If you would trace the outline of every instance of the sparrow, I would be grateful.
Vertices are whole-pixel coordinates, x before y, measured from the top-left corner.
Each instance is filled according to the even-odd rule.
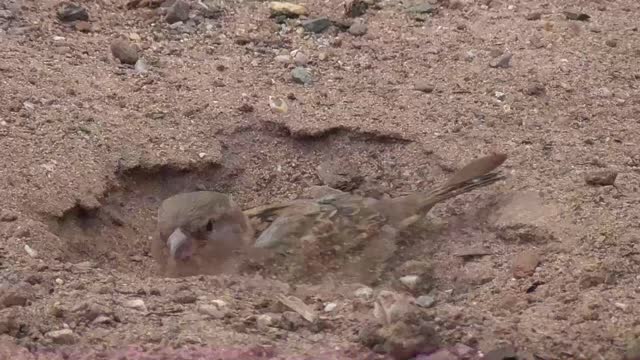
[[[268,224],[253,243],[255,248],[272,250],[275,255],[268,267],[293,281],[318,282],[331,275],[357,282],[372,285],[379,281],[386,264],[398,247],[399,235],[426,215],[436,204],[478,188],[485,187],[505,178],[497,168],[506,161],[507,156],[503,154],[492,154],[472,161],[455,172],[442,184],[429,191],[422,191],[399,197],[377,199],[359,196],[349,193],[334,193],[315,199],[298,199],[245,210],[244,214],[256,224]]]
[[[164,200],[159,207],[157,217],[157,225],[158,233],[151,246],[151,253],[159,265],[161,273],[170,276],[185,276],[223,271],[238,252],[251,246],[254,238],[254,232],[253,228],[239,206],[226,194],[210,191],[198,191],[176,194]]]

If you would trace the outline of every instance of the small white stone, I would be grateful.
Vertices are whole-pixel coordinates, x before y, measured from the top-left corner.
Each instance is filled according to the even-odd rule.
[[[197,311],[202,314],[210,317],[216,319],[220,319],[224,318],[225,314],[225,312],[219,309],[216,305],[208,304],[204,304],[199,306],[198,305]]]
[[[327,303],[324,308],[325,313],[326,312],[330,312],[336,309],[337,305],[336,303],[330,302],[332,303]]]
[[[124,306],[130,308],[137,310],[146,312],[147,310],[145,303],[142,299],[131,299],[133,300],[129,300],[124,303]]]
[[[404,276],[399,279],[401,283],[411,289],[415,288],[419,280],[419,276],[415,275],[406,275],[408,276]]]
[[[64,280],[60,279],[61,278],[56,278],[55,280],[56,284],[61,285],[65,284],[64,283]]]
[[[256,322],[258,328],[263,329],[267,328],[273,324],[273,319],[270,315],[264,314],[262,314],[257,317]]]
[[[285,64],[289,64],[292,63],[292,59],[291,56],[287,55],[277,55],[279,56],[275,56],[274,60],[279,63]]]
[[[199,158],[201,158],[201,159],[205,157],[206,155],[206,153],[202,152],[198,154]]]
[[[613,304],[615,305],[614,306],[622,310],[626,310],[628,307],[628,305],[623,303],[617,302]]]
[[[227,307],[229,305],[224,301],[219,299],[215,299],[210,302],[220,309]]]
[[[57,330],[51,331],[46,333],[46,336],[51,339],[54,343],[62,345],[69,345],[73,344],[77,342],[77,338],[74,333],[71,329],[66,328],[66,329]]]
[[[31,112],[35,110],[35,104],[32,103],[27,101],[28,102],[24,102],[23,105],[24,109]]]
[[[373,289],[369,287],[364,287],[357,289],[354,293],[355,296],[361,298],[371,298],[371,297],[373,294]]]
[[[148,69],[148,67],[144,59],[140,58],[136,61],[134,68],[137,73],[140,74],[146,73]]]
[[[37,258],[38,254],[35,250],[32,249],[29,245],[25,244],[24,249],[30,257],[35,258]]]
[[[435,302],[435,298],[431,296],[427,295],[421,295],[423,296],[419,296],[416,300],[416,305],[417,305],[424,308],[428,308],[432,306]]]
[[[99,315],[99,316],[95,318],[92,322],[94,324],[100,324],[107,323],[111,322],[111,318],[107,316],[103,315]]]

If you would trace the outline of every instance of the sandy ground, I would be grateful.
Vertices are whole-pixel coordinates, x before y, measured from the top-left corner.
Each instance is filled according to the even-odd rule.
[[[495,151],[508,153],[505,181],[439,205],[429,214],[430,230],[417,234],[391,261],[399,267],[415,260],[430,265],[428,286],[410,292],[390,280],[373,289],[427,297],[434,303],[422,309],[440,346],[468,345],[485,353],[511,346],[524,359],[629,359],[640,334],[640,245],[640,180],[639,3],[634,0],[598,1],[562,0],[404,2],[392,0],[373,3],[355,20],[346,16],[339,0],[305,0],[308,16],[287,19],[270,17],[268,2],[204,2],[222,10],[206,14],[197,2],[190,3],[187,21],[168,24],[171,2],[141,1],[136,7],[120,0],[96,0],[79,3],[88,13],[88,23],[61,20],[57,14],[65,5],[57,1],[0,1],[0,285],[0,335],[27,359],[30,350],[69,347],[111,352],[133,344],[149,351],[166,347],[208,346],[244,349],[264,346],[264,354],[316,355],[329,351],[346,351],[346,358],[364,358],[366,345],[358,331],[373,318],[374,301],[358,292],[362,285],[325,282],[312,286],[249,273],[170,279],[160,278],[148,250],[161,200],[178,192],[206,189],[230,193],[243,209],[298,196],[305,188],[323,183],[315,170],[320,163],[346,161],[364,180],[357,190],[397,195],[434,186],[464,162]],[[322,317],[312,324],[278,302],[280,294],[297,296]],[[137,48],[138,66],[123,64],[112,55],[112,42],[121,37]],[[306,31],[300,23],[325,16],[335,24],[319,34]],[[311,74],[312,82],[304,85],[291,79],[295,61]],[[269,96],[287,101],[287,113],[270,110]],[[615,186],[602,179],[616,173]],[[491,359],[510,358],[493,352]],[[416,13],[415,4],[429,13]]]

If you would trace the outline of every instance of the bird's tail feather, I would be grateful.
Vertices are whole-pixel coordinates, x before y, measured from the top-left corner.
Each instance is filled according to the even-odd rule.
[[[437,203],[471,191],[475,189],[487,186],[505,178],[500,171],[493,171],[505,162],[508,157],[504,154],[497,153],[473,160],[453,174],[445,183],[426,193],[421,194],[422,201],[418,208],[421,210],[426,210]]]
[[[498,171],[475,177],[471,179],[451,184],[447,183],[437,188],[425,195],[422,199],[424,199],[424,205],[418,206],[421,208],[431,206],[435,204],[482,187],[484,187],[506,178],[500,171]]]

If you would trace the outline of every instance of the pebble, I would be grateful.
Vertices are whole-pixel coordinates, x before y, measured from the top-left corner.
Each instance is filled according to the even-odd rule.
[[[77,269],[87,271],[97,266],[92,262],[90,261],[82,261],[84,262],[80,262],[72,265]]]
[[[287,2],[280,2],[274,1],[269,3],[269,7],[272,18],[277,16],[282,15],[289,17],[296,17],[304,15],[307,15],[307,10],[304,6]]]
[[[260,314],[256,319],[256,324],[259,329],[266,329],[272,325],[274,324],[274,318],[267,314]]]
[[[614,185],[616,179],[619,172],[609,170],[607,171],[602,171],[591,173],[585,175],[585,180],[586,184],[596,186],[609,186]]]
[[[414,289],[416,286],[419,280],[419,276],[415,275],[406,275],[408,276],[404,276],[399,279],[402,284],[406,286],[410,289]]]
[[[567,11],[562,12],[568,20],[587,21],[590,19],[590,15],[583,13],[579,13]]]
[[[143,59],[140,58],[135,64],[134,68],[137,73],[139,74],[143,74],[147,72],[148,71],[148,67],[146,63]]]
[[[368,30],[368,28],[365,22],[363,21],[354,21],[354,23],[349,27],[348,31],[351,35],[358,36],[362,36],[366,34]]]
[[[298,66],[291,71],[291,74],[293,81],[299,84],[305,85],[309,85],[313,82],[311,74],[308,70],[303,67]]]
[[[325,17],[320,17],[322,18],[318,18],[307,20],[302,22],[302,27],[308,32],[316,33],[320,33],[324,31],[329,28],[332,24],[331,20]]]
[[[225,317],[226,313],[225,311],[221,310],[218,306],[211,304],[204,304],[198,306],[197,311],[202,314],[210,317],[214,319],[221,319]]]
[[[419,296],[416,300],[416,304],[421,307],[425,308],[429,308],[435,304],[435,299],[433,296],[425,295],[421,295],[423,296]]]
[[[16,212],[9,210],[1,210],[0,213],[0,221],[3,222],[12,222],[17,220],[18,219],[18,215]]]
[[[77,4],[67,3],[60,7],[57,13],[58,19],[64,22],[81,21],[89,21],[89,15],[87,9]]]
[[[195,295],[187,293],[182,293],[184,294],[179,294],[172,300],[176,303],[181,304],[192,304],[196,302],[197,301],[197,297]]]
[[[0,19],[3,19],[10,20],[15,18],[15,16],[13,12],[9,10],[0,10]]]
[[[414,85],[414,89],[421,92],[426,93],[432,93],[435,89],[434,85],[423,80],[419,80],[421,81],[417,81]]]
[[[617,47],[617,41],[614,39],[607,39],[605,42],[606,45],[610,47]]]
[[[46,337],[50,338],[54,343],[61,345],[71,345],[77,342],[78,338],[71,329],[63,329],[51,331],[46,333]]]
[[[371,298],[373,294],[373,289],[369,287],[363,287],[358,289],[354,292],[354,295],[359,298]]]
[[[29,299],[31,299],[33,295],[32,286],[27,283],[21,283],[14,285],[10,285],[6,283],[4,284],[0,284],[0,309],[5,307],[22,306],[26,306]]]
[[[624,311],[625,310],[627,310],[628,306],[628,305],[623,303],[617,302],[616,303],[615,301],[614,306],[617,308]]]
[[[475,60],[477,55],[475,50],[468,50],[464,55],[464,57],[465,61],[469,62],[473,62],[473,60]]]
[[[560,215],[560,209],[553,203],[546,203],[538,193],[531,191],[518,191],[511,195],[501,207],[496,212],[497,217],[493,220],[493,227],[497,234],[502,240],[510,242],[533,243],[545,243],[557,240],[557,231],[554,227],[550,226],[550,220]]]
[[[308,64],[309,60],[308,56],[301,52],[302,51],[294,50],[292,53],[293,60],[296,66],[303,66]]]
[[[326,312],[331,312],[336,309],[337,305],[336,303],[330,302],[325,305],[324,310]]]
[[[182,0],[176,0],[174,4],[168,9],[165,17],[165,21],[170,24],[173,24],[179,22],[184,22],[189,19],[189,15],[190,5],[186,2]]]
[[[24,247],[24,249],[30,257],[35,258],[39,257],[38,256],[38,253],[29,246],[30,245],[25,244]]]
[[[411,16],[415,21],[424,22],[428,20],[429,16],[434,14],[437,10],[435,6],[429,3],[422,3],[424,4],[419,4],[411,7],[407,9],[407,12],[411,14]]]
[[[216,306],[220,309],[226,308],[229,305],[223,300],[219,299],[215,299],[211,301],[212,304]]]
[[[74,25],[75,30],[78,31],[82,32],[87,33],[92,31],[92,24],[87,21],[77,21]]]
[[[288,64],[292,63],[292,59],[290,55],[279,55],[275,56],[274,60],[279,63]]]
[[[110,47],[113,56],[118,59],[121,63],[126,64],[135,65],[139,58],[138,52],[136,48],[132,44],[126,40],[122,39],[117,40],[113,41]]]
[[[238,109],[240,112],[247,113],[253,112],[255,110],[253,106],[249,104],[245,103],[244,103],[238,107]]]
[[[131,299],[133,300],[129,300],[124,303],[124,306],[129,308],[145,312],[147,311],[147,308],[145,304],[144,300],[140,299]]]
[[[92,324],[104,324],[109,323],[112,321],[111,317],[103,315],[98,315],[92,322]]]
[[[288,112],[288,106],[285,100],[284,100],[280,98],[275,98],[271,96],[268,97],[269,105],[270,109],[275,112],[284,113]]]
[[[539,12],[532,12],[525,15],[525,19],[528,20],[532,21],[533,20],[540,20],[541,18],[541,13]]]
[[[510,62],[512,57],[511,53],[508,52],[492,60],[489,64],[490,67],[495,68],[507,68],[510,66]]]
[[[525,90],[525,94],[531,96],[536,96],[541,95],[545,93],[545,87],[541,84],[536,83],[532,84],[529,84]]]
[[[512,273],[515,278],[522,278],[531,276],[534,272],[540,261],[540,256],[536,251],[532,250],[527,250],[522,252],[515,256],[512,263]]]
[[[411,7],[407,9],[407,12],[413,13],[424,14],[432,14],[436,12],[436,6],[430,3],[423,3]]]

